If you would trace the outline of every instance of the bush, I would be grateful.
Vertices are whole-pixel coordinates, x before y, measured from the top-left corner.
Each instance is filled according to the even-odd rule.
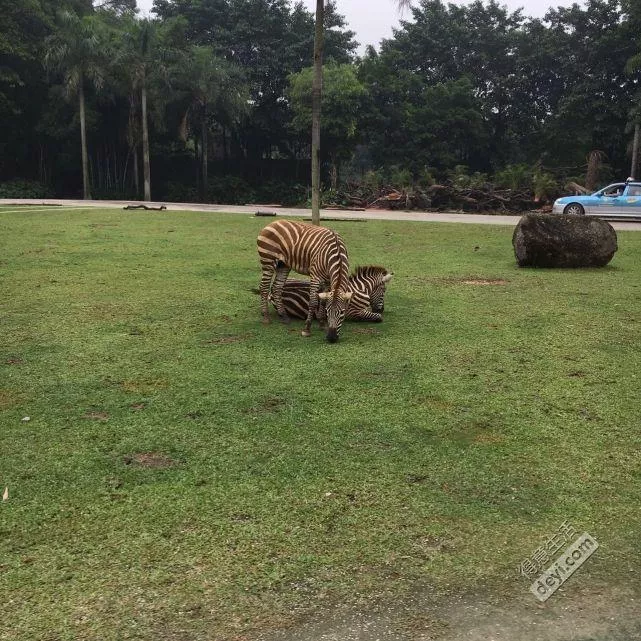
[[[418,174],[416,179],[416,183],[421,187],[429,187],[436,184],[436,180],[433,168],[428,167],[424,167]]]
[[[514,190],[530,190],[532,187],[532,169],[526,165],[522,164],[510,165],[499,171],[494,176],[494,180],[497,186]]]
[[[364,188],[374,191],[378,191],[384,182],[384,178],[382,176],[380,171],[369,170],[365,174],[362,180],[362,184]]]
[[[300,206],[304,204],[308,196],[308,186],[295,183],[293,184],[276,180],[266,181],[255,186],[255,193],[257,202],[264,203],[278,203],[284,206]]]
[[[456,187],[461,188],[465,188],[482,189],[487,184],[488,178],[486,174],[477,171],[470,175],[466,166],[462,165],[456,165],[453,169],[448,171],[447,175],[452,184]]]
[[[51,198],[53,195],[49,187],[37,181],[23,180],[17,179],[0,184],[0,198],[30,199],[37,198]]]
[[[560,186],[557,180],[550,174],[545,172],[538,171],[534,174],[532,183],[535,197],[535,201],[550,200],[557,196],[560,191]]]
[[[206,197],[206,202],[227,204],[242,205],[256,201],[255,192],[246,180],[240,177],[231,175],[218,176],[210,177],[208,181]]]
[[[188,184],[177,182],[167,182],[161,195],[160,200],[165,200],[169,202],[198,202],[199,198],[196,188]]]
[[[286,206],[295,206],[304,204],[308,194],[308,188],[304,185],[273,180],[262,181],[255,184],[241,177],[234,175],[210,176],[204,202],[234,205],[244,205],[250,203],[276,203]],[[171,202],[200,202],[200,194],[196,186],[181,182],[173,181],[166,183],[156,199]]]
[[[389,181],[395,188],[410,188],[413,184],[413,178],[411,173],[409,169],[401,169],[397,167],[393,167],[391,170]]]

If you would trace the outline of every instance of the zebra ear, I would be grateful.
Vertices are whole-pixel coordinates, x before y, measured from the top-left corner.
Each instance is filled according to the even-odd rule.
[[[382,278],[383,282],[388,282],[392,279],[393,275],[393,273],[388,273]]]
[[[326,300],[330,298],[331,297],[331,293],[329,292],[321,292],[319,293],[318,294],[318,298],[321,300]]]

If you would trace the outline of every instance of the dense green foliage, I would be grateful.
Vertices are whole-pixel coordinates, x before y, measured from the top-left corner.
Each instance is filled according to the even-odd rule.
[[[399,165],[419,167],[428,164],[441,168],[461,163],[482,171],[502,169],[506,164],[543,162],[554,167],[569,165],[581,167],[589,150],[601,149],[619,172],[625,164],[626,140],[624,132],[627,113],[632,105],[635,79],[624,74],[625,63],[637,48],[616,0],[590,0],[585,7],[560,8],[549,12],[545,22],[524,18],[519,11],[511,14],[494,2],[484,4],[478,1],[466,6],[446,5],[437,0],[422,0],[413,11],[414,21],[404,23],[394,39],[385,42],[379,54],[370,49],[361,69],[367,84],[372,90],[375,123],[369,143],[376,165],[391,157]]]
[[[0,180],[25,179],[40,181],[59,195],[79,195],[82,183],[78,88],[85,89],[88,166],[92,194],[133,197],[142,193],[143,141],[142,93],[147,104],[152,198],[210,199],[213,181],[236,179],[269,200],[294,199],[308,185],[310,153],[304,90],[312,59],[314,16],[301,5],[281,0],[155,0],[153,21],[137,18],[134,0],[95,1],[0,0]],[[441,178],[458,165],[489,176],[526,165],[530,174],[546,172],[558,178],[583,180],[587,153],[600,149],[606,161],[601,179],[628,175],[631,127],[638,119],[641,44],[637,3],[602,0],[550,10],[543,21],[510,11],[493,1],[456,5],[434,0],[420,0],[392,37],[357,59],[354,34],[347,30],[338,5],[329,4],[326,14],[326,109],[322,147],[325,183],[337,178],[338,165],[353,160],[344,176],[361,177],[368,171],[407,172],[414,181],[426,173]],[[69,31],[60,9],[78,15],[76,34]],[[60,47],[74,40],[90,50],[86,56]],[[226,201],[249,201],[237,192],[222,196]],[[92,39],[80,43],[81,28],[89,29]],[[279,187],[269,192],[266,182]]]
[[[340,65],[331,63],[324,66],[322,80],[321,120],[322,148],[331,161],[332,188],[336,188],[340,162],[350,159],[360,134],[358,129],[359,119],[366,93],[365,86],[358,80],[354,66],[347,64]],[[289,96],[293,113],[292,127],[300,134],[303,140],[308,137],[312,126],[312,83],[313,69],[308,67],[290,77],[290,89]]]
[[[316,607],[351,602],[362,612],[380,594],[385,605],[403,598],[403,613],[420,590],[456,596],[501,593],[527,603],[529,581],[518,575],[517,565],[565,520],[596,537],[602,547],[567,584],[560,603],[590,604],[585,593],[599,576],[607,585],[636,586],[641,559],[637,528],[639,503],[638,353],[641,233],[620,232],[620,249],[609,267],[599,270],[523,270],[514,265],[510,227],[376,221],[335,223],[349,248],[352,264],[380,262],[396,272],[386,296],[385,320],[381,325],[345,324],[340,344],[330,346],[317,328],[309,340],[299,336],[302,323],[261,325],[256,287],[259,276],[254,240],[265,219],[199,212],[132,212],[57,208],[51,211],[0,211],[0,237],[3,241],[2,343],[0,347],[0,494],[8,486],[9,500],[0,504],[0,593],[6,606],[0,619],[1,639],[82,639],[86,641],[251,639]]]

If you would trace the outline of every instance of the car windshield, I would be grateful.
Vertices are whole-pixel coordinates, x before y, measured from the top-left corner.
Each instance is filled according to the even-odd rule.
[[[616,196],[622,194],[625,187],[625,183],[618,183],[616,184],[608,185],[608,186],[597,191],[592,194],[594,196],[600,196],[598,195],[607,196]]]

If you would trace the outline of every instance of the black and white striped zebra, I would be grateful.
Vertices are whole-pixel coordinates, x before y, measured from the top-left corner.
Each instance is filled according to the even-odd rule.
[[[381,322],[384,309],[384,297],[386,285],[391,279],[393,274],[383,267],[375,266],[358,267],[348,278],[348,290],[352,292],[352,296],[346,311],[346,320],[373,322]],[[306,318],[309,305],[309,297],[310,283],[306,280],[299,280],[289,279],[285,282],[282,292],[282,302],[286,312],[289,316],[297,318]],[[325,317],[321,294],[321,302],[317,314],[318,321],[324,322]]]
[[[352,300],[360,301],[360,305],[354,305],[355,310],[359,308],[365,310],[368,306],[373,313],[382,314],[384,310],[384,297],[387,283],[391,280],[394,274],[383,267],[373,265],[357,267],[355,271],[349,276],[348,283],[348,287],[353,292]],[[356,320],[364,320],[361,317]]]
[[[268,297],[270,290],[280,318],[284,323],[289,320],[282,302],[282,289],[290,270],[310,276],[309,305],[302,336],[310,336],[312,321],[316,314],[319,302],[318,292],[322,283],[328,284],[328,290],[323,292],[328,326],[326,336],[328,341],[336,343],[352,293],[347,290],[349,268],[347,251],[341,238],[334,232],[326,228],[293,221],[278,220],[263,228],[257,238],[258,251],[262,272],[260,284],[261,308],[264,322],[269,322]]]

